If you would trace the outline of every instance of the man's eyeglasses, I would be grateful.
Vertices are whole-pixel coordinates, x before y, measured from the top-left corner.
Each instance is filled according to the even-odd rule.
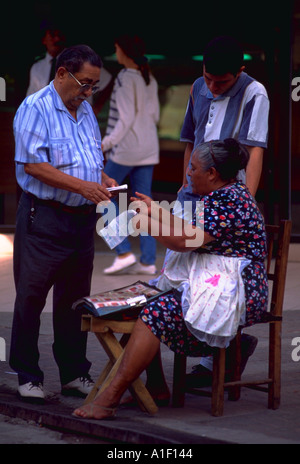
[[[80,82],[78,80],[70,71],[68,71],[69,75],[80,85],[81,89],[81,93],[91,90],[92,92],[92,94],[94,94],[99,91],[99,86],[85,83],[86,84],[83,84]]]

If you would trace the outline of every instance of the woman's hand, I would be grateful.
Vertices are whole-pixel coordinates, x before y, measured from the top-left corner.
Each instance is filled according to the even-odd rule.
[[[134,203],[131,204],[132,208],[136,210],[138,212],[142,211],[144,213],[147,207],[148,215],[149,216],[151,216],[151,205],[153,201],[149,196],[136,192],[136,197],[134,196],[129,199]]]

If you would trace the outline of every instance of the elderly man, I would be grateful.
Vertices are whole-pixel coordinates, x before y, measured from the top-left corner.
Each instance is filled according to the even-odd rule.
[[[17,214],[14,250],[14,273],[16,292],[10,359],[11,367],[18,373],[19,385],[18,392],[23,400],[44,400],[43,375],[38,363],[39,359],[38,341],[40,318],[49,291],[53,286],[53,319],[54,333],[53,354],[58,366],[63,393],[86,395],[93,385],[88,373],[91,365],[86,358],[86,336],[80,331],[80,316],[71,308],[74,301],[90,292],[94,252],[94,235],[96,219],[96,203],[109,199],[111,195],[105,188],[115,185],[115,181],[103,173],[103,156],[101,150],[101,137],[98,125],[91,106],[85,100],[97,91],[102,61],[94,51],[85,45],[66,48],[58,57],[55,79],[48,86],[26,98],[19,108],[14,121],[16,174],[18,183],[23,190]]]

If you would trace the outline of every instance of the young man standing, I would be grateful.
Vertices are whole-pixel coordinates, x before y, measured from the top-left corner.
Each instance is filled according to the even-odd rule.
[[[197,79],[192,86],[181,134],[181,141],[187,142],[184,156],[183,185],[178,193],[177,199],[183,208],[186,201],[192,202],[192,211],[194,211],[196,201],[200,199],[197,195],[193,194],[189,178],[186,174],[193,149],[201,143],[213,140],[223,140],[227,138],[234,138],[247,147],[250,155],[246,170],[240,171],[238,178],[246,184],[251,194],[255,196],[259,183],[262,170],[264,149],[267,148],[269,104],[267,92],[263,85],[245,73],[245,67],[243,63],[243,51],[239,44],[233,37],[222,36],[214,39],[208,44],[204,52],[203,69],[203,76]],[[211,380],[211,373],[212,365],[210,358],[202,358],[200,365],[194,367],[193,373],[188,376],[187,380],[191,386],[196,386]],[[257,342],[256,337],[242,334],[242,370],[244,369],[248,359],[255,349]],[[186,210],[190,214],[191,208]],[[231,356],[228,351],[227,357]]]

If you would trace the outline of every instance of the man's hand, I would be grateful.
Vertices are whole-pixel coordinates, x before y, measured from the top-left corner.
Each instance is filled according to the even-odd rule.
[[[82,196],[88,200],[93,202],[93,203],[97,204],[102,201],[110,201],[111,196],[112,197],[111,193],[107,191],[106,187],[102,185],[95,182],[83,181],[79,192]]]
[[[114,187],[118,186],[118,182],[114,179],[108,176],[106,173],[102,172],[102,186],[106,188],[110,187]]]
[[[106,189],[111,187],[115,187],[119,185],[117,181],[114,179],[108,176],[106,173],[102,172],[102,186]],[[110,197],[114,197],[114,196],[118,195],[119,192],[108,192],[110,193]]]
[[[24,165],[24,167],[26,173],[36,178],[42,182],[53,187],[77,193],[81,195],[88,200],[97,204],[101,201],[110,201],[111,195],[106,189],[106,187],[101,185],[96,182],[92,182],[83,180],[62,172],[52,166],[48,163],[28,163]],[[113,179],[108,178],[108,176],[104,175],[105,182],[108,182],[109,186],[113,186],[115,182]]]

